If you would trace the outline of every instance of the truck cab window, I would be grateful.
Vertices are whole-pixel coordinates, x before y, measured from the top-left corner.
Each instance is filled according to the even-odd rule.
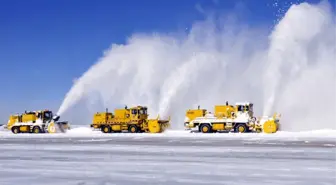
[[[52,116],[51,116],[50,112],[45,112],[44,114],[44,118],[47,119],[51,119]]]

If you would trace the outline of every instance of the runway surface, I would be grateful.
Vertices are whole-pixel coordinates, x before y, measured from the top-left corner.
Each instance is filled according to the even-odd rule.
[[[3,134],[0,138],[0,185],[22,184],[43,185],[49,184],[56,185],[101,185],[124,184],[128,185],[135,184],[161,184],[165,185],[182,184],[212,184],[237,185],[246,184],[267,185],[271,184],[320,185],[336,185],[336,142],[334,138],[318,139],[287,137],[282,139],[270,137],[245,137],[223,136],[213,137],[197,135],[182,137],[178,134],[169,136],[123,135],[112,135],[94,134],[85,136],[81,135],[66,135],[60,136],[40,135],[36,136],[24,135]]]

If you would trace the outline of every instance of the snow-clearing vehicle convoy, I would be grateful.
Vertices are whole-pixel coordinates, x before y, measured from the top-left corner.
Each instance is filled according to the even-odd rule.
[[[280,115],[275,114],[271,117],[266,116],[260,117],[255,117],[253,109],[253,103],[247,102],[239,102],[234,105],[229,105],[227,101],[225,105],[215,105],[214,109],[214,113],[209,112],[205,109],[201,109],[199,105],[197,109],[190,109],[186,111],[184,123],[185,130],[190,130],[190,132],[210,133],[221,132],[232,132],[245,133],[249,132],[264,133],[274,133],[280,130]],[[136,106],[128,108],[126,105],[125,108],[115,109],[114,112],[109,112],[107,108],[105,112],[98,112],[94,114],[90,126],[92,130],[97,130],[103,133],[118,133],[122,132],[135,133],[162,133],[170,127],[170,117],[166,120],[159,119],[159,115],[154,119],[149,119],[148,108],[145,106]],[[21,114],[10,115],[8,122],[5,126],[5,128],[15,134],[22,133],[64,133],[71,129],[68,121],[59,121],[60,117],[49,110],[41,110],[37,111],[25,112]]]

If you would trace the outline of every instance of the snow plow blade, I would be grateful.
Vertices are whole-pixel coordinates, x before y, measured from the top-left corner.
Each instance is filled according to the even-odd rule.
[[[69,129],[70,131],[70,127],[67,121],[62,121],[64,122],[53,122],[49,124],[48,123],[47,129],[47,133],[66,133]]]
[[[54,116],[51,122],[49,123],[48,123],[46,131],[48,133],[66,133],[66,131],[70,129],[70,125],[69,125],[68,121],[58,121],[60,118],[60,116]]]
[[[149,119],[148,122],[148,131],[151,133],[161,133],[165,131],[166,129],[170,127],[170,118],[169,116],[168,120],[160,120],[159,118],[159,114],[158,117],[155,119]]]

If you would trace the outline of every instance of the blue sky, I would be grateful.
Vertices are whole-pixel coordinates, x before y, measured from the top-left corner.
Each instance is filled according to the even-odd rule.
[[[203,11],[213,10],[224,12],[237,8],[245,11],[241,13],[246,22],[254,24],[272,25],[276,17],[276,9],[271,5],[277,1],[267,0],[243,0],[239,1],[229,0],[149,0],[138,1],[134,0],[115,0],[111,1],[105,0],[91,1],[69,0],[0,0],[0,59],[2,65],[0,69],[0,85],[2,89],[0,99],[1,103],[0,108],[0,120],[7,119],[8,113],[21,112],[27,109],[34,109],[49,108],[57,110],[66,93],[72,86],[72,80],[86,71],[102,54],[112,43],[123,43],[132,33],[141,32],[167,32],[180,30],[190,26],[194,20],[204,19]],[[280,6],[288,7],[289,1],[278,2]],[[319,2],[316,0],[311,0],[307,2]],[[303,2],[298,0],[292,2]]]

